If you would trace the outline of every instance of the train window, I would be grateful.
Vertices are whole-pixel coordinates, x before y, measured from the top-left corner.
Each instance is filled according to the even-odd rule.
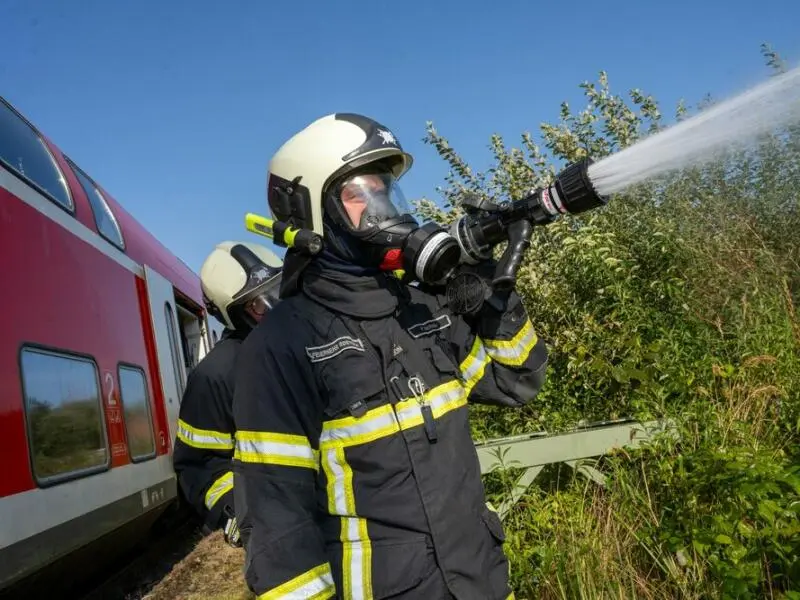
[[[89,200],[97,229],[101,236],[121,250],[124,250],[124,242],[119,225],[107,202],[95,183],[70,159],[65,157],[67,161],[72,168]]]
[[[92,473],[107,468],[109,457],[103,417],[97,367],[92,360],[79,356],[26,347],[21,352],[20,360],[32,466],[36,479],[43,484]]]
[[[121,399],[128,442],[129,452],[133,462],[155,456],[155,442],[149,397],[144,373],[141,368],[120,365],[118,373]]]
[[[199,360],[200,348],[202,333],[199,320],[196,314],[179,304],[176,304],[177,311],[179,319],[179,326],[184,352],[184,364],[187,372],[191,371],[196,365]]]
[[[32,126],[4,101],[0,97],[0,163],[12,172],[37,188],[64,209],[74,212],[74,205],[66,181],[51,153],[40,136]]]

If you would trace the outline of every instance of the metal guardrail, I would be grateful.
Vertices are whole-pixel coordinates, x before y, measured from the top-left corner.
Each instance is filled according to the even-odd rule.
[[[672,424],[668,421],[658,421],[640,422],[632,420],[619,420],[593,423],[560,433],[550,434],[545,431],[489,440],[475,444],[483,474],[511,468],[525,469],[509,494],[497,511],[503,519],[513,505],[519,500],[547,464],[565,463],[584,476],[600,485],[604,484],[604,474],[585,462],[609,453],[618,448],[635,449],[658,432],[671,430]]]

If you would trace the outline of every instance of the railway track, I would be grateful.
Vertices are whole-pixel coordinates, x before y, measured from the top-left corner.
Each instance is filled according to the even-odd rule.
[[[81,565],[71,565],[66,573],[62,569],[57,574],[46,574],[32,577],[8,590],[0,591],[0,600],[9,600],[57,597],[61,600],[143,600],[152,588],[169,572],[173,565],[189,554],[202,536],[195,522],[183,515],[155,526],[144,540],[128,549],[99,557],[95,560],[87,560]]]
[[[127,557],[117,563],[120,567],[110,574],[106,574],[75,590],[71,597],[75,600],[140,600],[146,597],[147,593],[169,572],[173,565],[189,554],[201,537],[198,527],[190,521],[186,521],[166,533],[154,535],[136,549],[127,553]]]

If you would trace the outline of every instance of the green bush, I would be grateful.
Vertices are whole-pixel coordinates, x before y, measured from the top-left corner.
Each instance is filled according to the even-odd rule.
[[[800,476],[798,472],[800,413],[800,324],[795,313],[800,284],[800,129],[788,129],[762,138],[755,147],[733,151],[714,165],[682,171],[616,194],[606,208],[537,228],[517,285],[539,334],[547,341],[551,357],[547,386],[532,405],[516,412],[474,407],[473,424],[476,439],[543,429],[554,432],[584,420],[672,417],[677,425],[677,437],[658,438],[646,450],[620,454],[603,461],[609,485],[596,489],[570,477],[554,486],[533,488],[507,519],[514,583],[519,597],[712,598],[777,597],[800,598]],[[443,210],[425,198],[417,204],[421,215],[444,223],[456,218],[465,191],[512,198],[551,179],[561,163],[590,155],[596,160],[664,127],[656,100],[637,89],[624,98],[611,92],[605,72],[596,83],[582,83],[588,106],[576,113],[564,102],[558,123],[540,125],[544,150],[525,132],[520,148],[507,148],[500,135],[491,137],[493,165],[484,172],[473,171],[429,122],[426,139],[448,163]],[[507,489],[502,480],[486,482],[490,499],[499,500]],[[779,57],[766,46],[761,49],[773,70],[783,69]],[[681,102],[675,118],[686,118],[688,111]]]

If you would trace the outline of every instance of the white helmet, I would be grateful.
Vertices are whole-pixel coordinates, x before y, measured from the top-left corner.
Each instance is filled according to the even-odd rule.
[[[334,184],[343,180],[345,176],[364,167],[375,166],[375,171],[389,174],[392,179],[390,185],[408,171],[413,162],[412,156],[404,151],[393,133],[386,127],[368,117],[350,113],[336,113],[318,119],[286,141],[273,156],[268,166],[267,197],[272,214],[277,220],[289,223],[294,227],[308,229],[323,235],[323,219],[326,197]],[[405,204],[401,194],[393,194],[392,202]],[[394,208],[396,213],[411,212],[406,205]]]
[[[272,308],[278,301],[282,266],[282,261],[277,255],[262,245],[245,242],[226,241],[218,244],[204,262],[200,270],[201,286],[207,310],[213,315],[226,327],[232,329],[252,328],[256,323],[243,309],[252,301],[258,299],[266,309]]]

